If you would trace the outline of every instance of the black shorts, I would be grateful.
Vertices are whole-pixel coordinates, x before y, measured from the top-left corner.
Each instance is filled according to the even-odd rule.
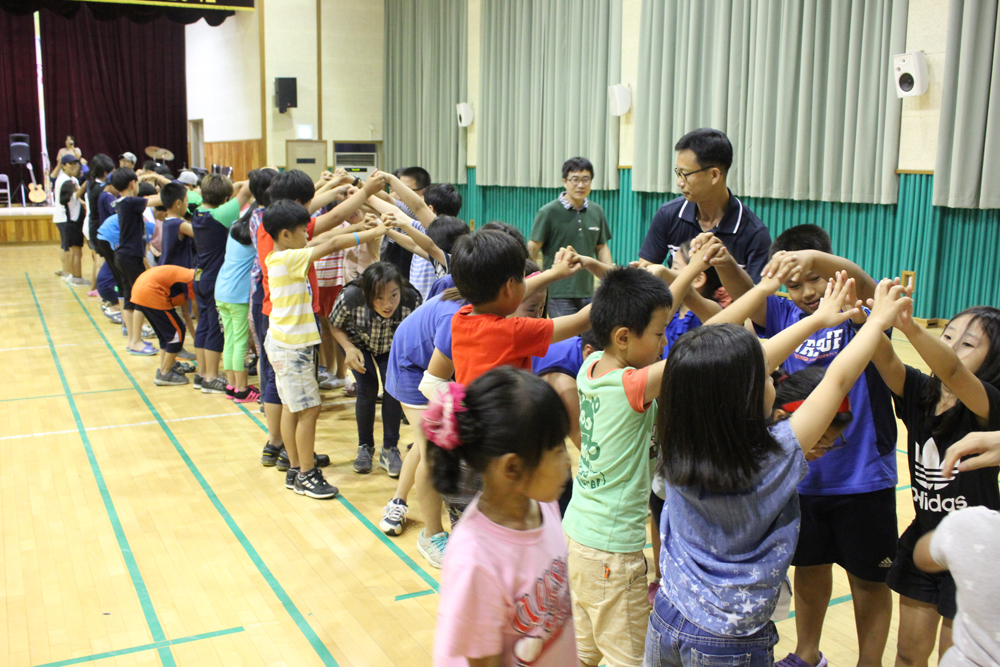
[[[802,519],[799,541],[791,564],[798,567],[838,564],[851,574],[865,581],[883,583],[895,557],[898,537],[895,488],[889,488],[867,493],[829,496],[799,495]]]
[[[63,223],[64,233],[62,236],[63,246],[63,250],[68,250],[74,247],[83,247],[85,239],[84,238],[82,222],[71,222]]]
[[[177,353],[181,351],[185,337],[185,326],[183,320],[174,309],[168,310],[160,310],[137,305],[134,307],[141,311],[157,335],[160,348],[169,353]]]
[[[135,282],[145,269],[143,259],[121,254],[118,252],[115,253],[115,264],[119,274],[118,278],[122,281],[119,286],[123,302],[123,310],[136,310],[130,300],[132,288]]]
[[[912,540],[902,539],[897,550],[897,555],[888,574],[886,582],[890,589],[905,597],[936,606],[939,614],[945,618],[953,620],[957,612],[956,589],[954,580],[949,572],[927,573],[920,570],[914,563],[910,544],[915,544],[917,538],[915,536]],[[914,527],[912,526],[904,532],[904,538]]]

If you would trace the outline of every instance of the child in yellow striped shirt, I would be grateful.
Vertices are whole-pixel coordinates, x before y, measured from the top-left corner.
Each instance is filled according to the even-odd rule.
[[[312,262],[328,254],[377,239],[385,233],[385,227],[380,223],[372,229],[357,233],[346,233],[340,227],[308,241],[307,226],[310,221],[308,210],[296,201],[278,200],[266,208],[262,221],[265,231],[274,239],[274,249],[266,258],[272,308],[269,327],[264,346],[275,372],[277,389],[283,405],[282,432],[286,449],[297,451],[301,469],[290,468],[286,476],[286,487],[301,495],[323,499],[336,497],[338,490],[324,479],[321,470],[313,465],[316,421],[319,415],[321,403],[316,375],[315,356],[320,339],[319,329],[313,312],[308,275]]]

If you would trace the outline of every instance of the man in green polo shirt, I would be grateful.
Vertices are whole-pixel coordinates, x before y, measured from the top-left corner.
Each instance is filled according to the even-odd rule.
[[[565,161],[562,170],[564,192],[555,200],[541,208],[536,215],[528,244],[529,256],[534,260],[542,250],[544,269],[551,268],[558,249],[570,245],[580,254],[595,258],[609,265],[613,262],[608,244],[611,234],[603,209],[588,199],[594,172],[593,164],[586,158],[576,157]],[[548,313],[552,317],[574,314],[591,302],[595,282],[589,272],[581,271],[570,277],[551,284],[548,289]]]

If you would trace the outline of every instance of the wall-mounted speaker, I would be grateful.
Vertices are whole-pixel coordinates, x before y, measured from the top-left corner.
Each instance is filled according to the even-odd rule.
[[[274,81],[275,97],[275,103],[280,113],[285,113],[288,108],[297,108],[297,87],[296,78],[292,77],[276,77]]]
[[[474,111],[472,106],[467,103],[463,102],[457,104],[456,107],[458,123],[459,127],[467,127],[471,125],[474,119]]]
[[[630,90],[626,85],[617,84],[608,87],[611,116],[622,116],[629,112],[631,105],[631,95]]]
[[[928,72],[926,56],[922,51],[914,51],[892,56],[893,74],[897,96],[901,98],[911,96],[918,96],[926,93],[928,86]]]

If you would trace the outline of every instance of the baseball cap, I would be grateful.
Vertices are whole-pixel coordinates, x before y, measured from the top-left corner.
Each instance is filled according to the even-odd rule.
[[[177,179],[180,183],[187,185],[196,186],[198,183],[198,179],[197,175],[193,171],[185,170],[180,173]]]
[[[75,155],[71,153],[66,153],[60,160],[60,164],[67,164],[77,162],[79,161]]]
[[[129,152],[125,152],[119,155],[119,159],[125,159],[135,163],[138,161],[134,153]]]

